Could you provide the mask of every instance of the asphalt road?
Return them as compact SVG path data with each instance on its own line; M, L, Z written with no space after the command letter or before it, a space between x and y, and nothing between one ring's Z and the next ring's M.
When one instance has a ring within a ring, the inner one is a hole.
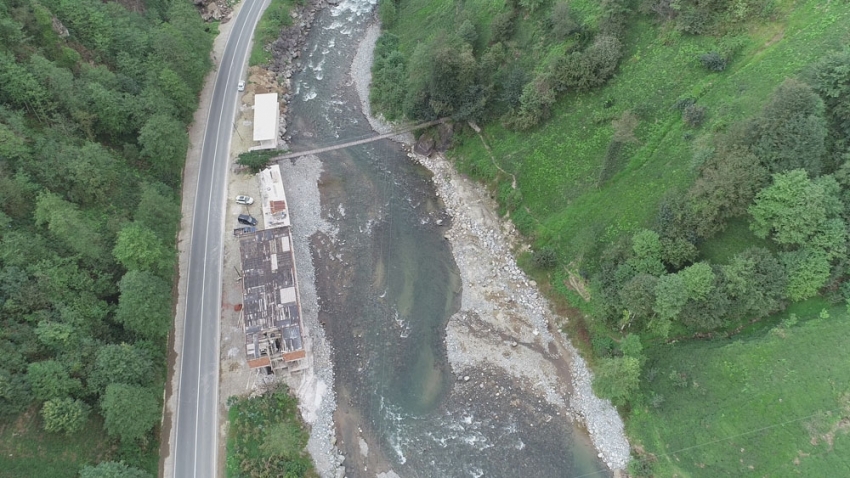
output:
M226 181L230 144L238 97L237 86L239 80L243 77L251 38L260 15L269 0L243 0L243 4L230 33L216 78L202 146L193 217L189 258L183 340L179 355L180 365L177 406L174 421L173 450L174 478L213 478L217 477L218 447L218 396L222 250L226 196Z

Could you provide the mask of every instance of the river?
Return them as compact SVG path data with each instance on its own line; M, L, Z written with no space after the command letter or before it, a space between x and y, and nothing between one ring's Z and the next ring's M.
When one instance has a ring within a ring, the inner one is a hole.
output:
M608 475L584 433L575 430L558 410L492 367L476 369L476 387L460 387L464 377L455 377L448 362L445 339L446 323L461 304L461 276L444 233L452 222L436 195L429 171L410 161L399 143L385 140L320 155L324 171L320 181L323 217L337 230L333 236L318 233L311 238L321 319L334 351L337 441L349 477L372 476L391 470L403 477L568 477ZM363 114L349 71L357 46L372 20L373 1L349 0L327 8L317 16L301 55L302 71L293 77L293 97L289 109L290 146L295 152L358 139L374 134Z

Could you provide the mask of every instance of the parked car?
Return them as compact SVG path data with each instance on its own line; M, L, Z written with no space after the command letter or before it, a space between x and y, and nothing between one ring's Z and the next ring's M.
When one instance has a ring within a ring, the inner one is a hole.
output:
M241 92L245 90L245 81L239 81L238 86L237 85L238 91L240 91Z
M248 214L240 214L238 217L238 222L249 226L257 226L258 222L257 219L252 216Z
M237 195L235 199L237 204L246 205L250 205L254 203L254 199L252 197L244 195Z
M256 227L252 226L243 226L245 227L241 227L234 229L233 234L234 232L234 236L240 236L253 233L256 232Z

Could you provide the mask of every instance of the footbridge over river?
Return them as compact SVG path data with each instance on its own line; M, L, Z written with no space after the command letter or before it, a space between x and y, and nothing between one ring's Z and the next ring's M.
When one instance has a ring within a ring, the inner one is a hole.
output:
M450 119L446 117L431 121L410 126L403 127L388 133L381 134L362 139L310 150L301 152L292 152L271 158L272 161L297 158L302 156L318 154L368 143L388 138L413 131L430 127L439 124L444 123Z

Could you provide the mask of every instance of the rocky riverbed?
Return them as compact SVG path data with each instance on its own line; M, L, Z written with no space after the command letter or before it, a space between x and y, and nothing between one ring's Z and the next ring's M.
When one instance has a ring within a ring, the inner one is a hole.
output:
M537 395L568 417L585 425L601 459L613 470L622 470L628 465L629 445L625 436L623 422L610 402L596 397L591 388L592 374L567 337L556 331L567 317L556 317L534 283L518 268L512 251L523 246L515 241L519 235L510 222L501 220L496 214L497 206L483 187L461 176L441 154L425 156L410 152L409 157L433 173L433 182L452 220L445 236L449 241L462 277L463 289L461 310L450 319L446 332L446 343L451 366L460 383L472 381L477 369L491 370L496 375L506 375L518 384L530 386ZM359 92L364 113L369 115L368 90L372 50L381 30L376 24L369 28L350 72ZM385 132L392 128L370 115L369 120L376 131Z
M430 157L410 153L410 157L431 171L436 190L452 220L445 222L445 237L449 241L462 279L463 288L461 309L449 319L445 337L448 357L455 380L446 402L476 404L489 421L513 419L556 433L571 422L585 426L600 458L613 470L624 469L630 457L621 419L609 402L594 397L590 385L592 377L584 362L557 328L566 318L555 316L533 282L517 267L513 251L522 246L513 241L518 235L510 223L497 216L496 206L485 189L459 175L445 158L438 154ZM313 367L294 388L298 391L303 416L312 426L309 450L322 477L341 476L343 459L335 445L333 415L337 403L333 391L332 351L312 310L316 300L306 288L301 291L305 309L305 328L314 339ZM317 231L325 241L332 241L333 229L319 214L321 207L317 184L321 173L321 162L309 157L282 165L294 219L295 248L302 256L298 259L299 279L304 284L312 280L313 259L309 254L309 243ZM324 4L317 1L298 14L294 27L275 45L274 75L287 89L282 99L289 100L289 78L300 67L299 52L316 10ZM377 25L371 26L360 46L351 69L351 78L359 94L363 110L374 130L385 132L391 128L369 114L368 97L372 49L380 31ZM518 440L517 450L533 446ZM475 423L468 423L465 429L474 431ZM411 144L412 137L398 138Z

